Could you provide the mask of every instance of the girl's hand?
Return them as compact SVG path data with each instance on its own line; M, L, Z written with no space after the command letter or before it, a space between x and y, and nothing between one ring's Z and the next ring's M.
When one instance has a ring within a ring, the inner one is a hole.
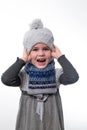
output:
M56 58L57 60L62 54L59 48L55 45L54 46L54 50L52 52L52 57Z
M21 59L25 61L26 62L30 61L30 57L29 53L28 53L26 48L24 48L23 53L23 55Z

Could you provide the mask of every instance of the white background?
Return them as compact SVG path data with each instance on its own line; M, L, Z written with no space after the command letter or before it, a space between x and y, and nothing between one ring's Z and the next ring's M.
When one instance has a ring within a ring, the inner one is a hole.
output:
M58 45L63 54L67 55L66 56L71 62L74 66L78 72L80 77L78 82L74 84L66 86L61 85L60 91L62 100L64 114L65 124L65 130L87 130L87 60L86 56L87 54L87 46L86 48L87 40L87 0L4 0L0 1L0 76L11 64L15 62L16 58L22 56L23 47L22 42L23 44L23 38L25 33L29 28L29 24L33 19L37 18L41 18L43 22L45 27L49 28L53 33L55 38L55 44ZM4 85L0 82L0 130L15 130L15 125L18 108L19 103L20 95L21 94L19 88L8 87ZM56 61L56 66L58 66L58 64Z

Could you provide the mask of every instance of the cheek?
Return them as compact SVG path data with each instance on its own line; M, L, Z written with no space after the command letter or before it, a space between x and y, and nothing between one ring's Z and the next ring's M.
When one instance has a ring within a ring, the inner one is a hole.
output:
M36 55L31 53L30 55L30 59L33 60L35 59Z
M51 58L52 56L50 51L47 55L48 58Z

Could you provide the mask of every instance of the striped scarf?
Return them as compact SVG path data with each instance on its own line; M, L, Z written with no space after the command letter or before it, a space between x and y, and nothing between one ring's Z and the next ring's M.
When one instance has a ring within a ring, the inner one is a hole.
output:
M51 94L56 92L57 90L56 84L55 69L55 63L53 59L45 68L41 69L40 69L36 67L31 63L26 64L25 69L25 70L27 73L29 77L29 83L28 90L29 88L29 93L34 94L45 94L43 93L47 94Z

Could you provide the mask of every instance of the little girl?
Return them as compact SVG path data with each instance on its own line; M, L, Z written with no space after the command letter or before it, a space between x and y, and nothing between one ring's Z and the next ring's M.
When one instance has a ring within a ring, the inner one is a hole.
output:
M52 32L48 29L43 27L43 25L40 19L35 19L32 23L30 27L32 28L25 34L23 44L24 46L24 50L22 58L17 58L16 62L5 71L2 75L1 79L4 84L10 86L19 86L21 91L21 95L18 114L17 118L16 129L17 130L64 130L64 124L62 107L61 98L59 92L59 88L60 84L66 85L74 83L78 80L79 77L77 72L75 69L65 56L61 52L58 47L54 45L54 38ZM60 70L59 68L55 69L54 57L58 61L61 66Z

